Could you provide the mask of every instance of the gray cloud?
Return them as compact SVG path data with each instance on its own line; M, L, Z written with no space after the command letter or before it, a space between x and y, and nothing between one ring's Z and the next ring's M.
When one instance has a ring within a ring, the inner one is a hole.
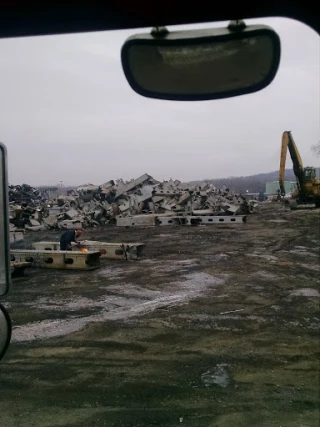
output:
M319 140L320 103L319 98L319 36L312 30L299 22L277 18L260 21L273 27L281 37L282 47L281 67L273 83L266 89L255 94L225 100L188 103L179 103L146 99L134 93L126 82L120 63L120 48L126 38L138 31L122 31L0 40L0 51L2 62L0 66L0 140L7 145L9 160L9 178L11 183L54 184L61 180L68 184L97 183L121 177L128 179L147 172L159 179L173 177L183 180L243 175L278 169L281 137L283 130L292 130L305 164L317 164L309 147ZM196 27L209 27L214 25L207 24Z

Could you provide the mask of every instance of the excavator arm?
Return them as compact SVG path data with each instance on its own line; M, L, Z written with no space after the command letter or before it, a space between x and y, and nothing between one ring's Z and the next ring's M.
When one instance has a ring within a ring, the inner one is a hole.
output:
M304 192L304 170L302 160L299 152L291 134L291 131L285 131L282 136L281 154L280 159L279 179L279 183L281 195L285 195L284 178L287 150L288 148L293 164L293 170L297 180L298 187L300 192Z

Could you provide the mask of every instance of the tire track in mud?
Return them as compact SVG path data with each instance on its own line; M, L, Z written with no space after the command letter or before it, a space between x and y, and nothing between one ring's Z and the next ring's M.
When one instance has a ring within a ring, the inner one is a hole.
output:
M34 322L19 326L13 329L12 342L26 342L63 336L76 332L82 329L90 323L112 321L122 321L137 316L142 316L157 309L170 306L183 304L203 294L206 290L215 286L223 285L226 281L226 274L223 278L202 272L194 272L186 275L183 280L171 283L175 289L171 292L152 291L152 295L157 297L148 300L144 300L137 303L137 297L130 298L125 290L121 298L126 302L124 306L103 310L100 313L86 316L72 316L67 319L49 320ZM109 301L107 295L106 303ZM109 302L113 301L111 297Z

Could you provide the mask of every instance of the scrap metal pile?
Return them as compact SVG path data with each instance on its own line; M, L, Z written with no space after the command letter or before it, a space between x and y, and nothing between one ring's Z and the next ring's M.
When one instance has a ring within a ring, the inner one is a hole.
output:
M81 186L76 189L60 195L53 199L47 199L46 194L26 185L9 187L10 221L14 226L34 231L48 229L71 229L93 227L116 223L116 219L134 215L141 215L156 214L168 216L205 215L246 215L253 211L257 203L247 202L245 198L225 188L219 189L206 182L202 182L196 185L184 184L177 180L158 182L147 173L138 178L127 182L121 180L107 182L99 186L90 184Z
M8 191L11 229L18 228L24 228L25 226L40 225L38 220L42 211L42 206L46 201L46 194L44 194L37 189L25 184L14 186L10 185Z

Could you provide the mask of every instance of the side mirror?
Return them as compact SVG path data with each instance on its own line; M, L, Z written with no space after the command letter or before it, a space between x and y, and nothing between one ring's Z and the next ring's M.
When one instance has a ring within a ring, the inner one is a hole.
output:
M121 51L121 57L124 73L131 88L139 94L151 98L180 101L190 101L209 100L232 97L251 93L261 90L270 84L276 75L280 61L280 39L274 30L266 26L246 26L243 21L236 21L225 28L185 31L171 33L164 27L149 34L139 34L131 37L125 41Z

